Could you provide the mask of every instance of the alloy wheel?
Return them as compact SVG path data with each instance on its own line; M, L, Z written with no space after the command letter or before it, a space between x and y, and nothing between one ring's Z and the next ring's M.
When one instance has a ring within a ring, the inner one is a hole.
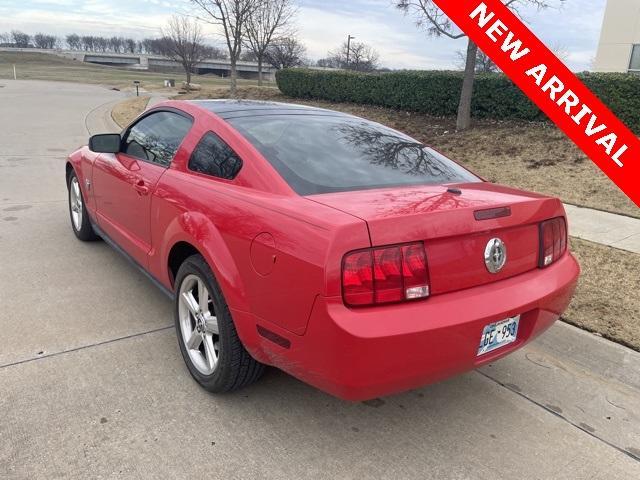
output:
M204 281L197 276L192 274L183 279L179 292L179 305L178 309L180 330L185 347L192 363L200 373L207 376L213 374L217 368L220 351L219 328L210 294Z
M70 205L72 220L76 231L80 231L82 229L83 213L83 203L82 196L79 184L77 177L74 176L71 181L70 188Z

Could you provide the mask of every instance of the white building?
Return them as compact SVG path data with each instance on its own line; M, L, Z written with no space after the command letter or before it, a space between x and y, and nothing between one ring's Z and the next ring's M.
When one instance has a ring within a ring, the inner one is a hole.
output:
M607 4L600 41L594 67L595 71L604 72L635 72L640 73L640 0L607 0Z

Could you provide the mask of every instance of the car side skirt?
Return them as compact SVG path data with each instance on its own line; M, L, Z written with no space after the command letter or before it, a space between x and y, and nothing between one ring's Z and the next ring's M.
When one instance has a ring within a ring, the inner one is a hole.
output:
M175 294L164 286L159 280L150 273L131 256L112 239L95 223L91 217L91 223L95 233L99 236L112 248L123 256L126 260L146 277L163 293L173 301L175 298Z

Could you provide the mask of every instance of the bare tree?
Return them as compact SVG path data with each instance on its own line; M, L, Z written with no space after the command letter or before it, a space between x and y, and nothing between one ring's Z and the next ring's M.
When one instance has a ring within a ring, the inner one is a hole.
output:
M478 48L476 56L476 64L475 73L496 73L500 71L498 67L489 56L482 51ZM455 53L458 58L461 69L464 70L466 66L466 53L460 50Z
M366 44L358 42L351 42L350 46L348 42L344 42L338 49L328 53L328 59L324 59L327 65L320 65L335 68L340 68L365 72L370 72L379 68L379 55L376 50Z
M37 33L39 34L34 35L33 39L34 47L42 49L51 49L55 48L58 43L58 38L53 35L49 35L41 33Z
M327 58L322 58L317 60L316 64L318 67L325 68L336 68L334 69L342 68L342 67L338 58L333 57L325 57Z
M169 21L167 26L163 32L166 42L167 56L180 63L185 70L187 85L190 85L192 73L194 72L196 65L204 60L206 56L207 50L203 42L202 30L199 24L194 19L193 21L186 17L174 16Z
M14 29L11 33L11 37L16 48L26 48L30 47L31 36L23 32Z
M89 51L93 50L93 41L94 37L92 36L83 36L80 38L81 48L84 51Z
M157 38L147 38L137 42L134 38L119 37L115 36L109 38L97 36L80 36L76 34L67 34L64 40L69 50L78 50L102 52L127 53L143 53L167 56L171 56L171 50L170 46L172 39L167 35ZM54 48L61 43L57 36L38 34L33 37L33 43L36 48ZM224 58L224 52L220 49L216 47L207 46L201 43L201 47L204 51L204 58ZM3 37L0 36L0 43Z
M122 50L124 46L124 39L121 37L113 36L115 37L111 37L108 41L108 48L112 51L116 53L121 53Z
M477 74L488 73L497 73L501 71L500 69L490 57L480 49L478 48L476 58L476 66L475 70ZM561 46L553 45L551 49L560 60L565 63L569 60L569 51ZM466 55L463 51L459 50L456 53L461 70L464 70L466 63Z
M202 15L199 18L208 23L222 27L229 54L230 68L231 72L230 77L230 88L232 97L237 95L237 62L242 52L243 45L246 29L246 24L249 18L260 4L262 0L190 0L194 5L198 7Z
M149 38L142 40L140 48L144 53L165 56L169 56L169 44L171 41L168 37L164 36L160 38Z
M495 73L500 71L499 67L495 63L489 56L480 49L479 48L476 57L476 72L481 73Z
M205 50L205 57L209 59L227 59L227 55L225 51L222 49L215 46L206 45Z
M265 60L276 69L283 69L295 67L303 65L305 61L306 49L304 45L296 39L292 37L275 39L265 52Z
M466 37L465 33L457 29L451 21L437 5L431 0L394 0L396 7L408 14L412 14L417 18L416 25L426 30L430 36L445 36L452 39L458 39ZM457 130L465 130L469 128L471 123L471 106L475 77L478 46L469 38L465 58L465 70L462 90L458 109ZM529 5L542 9L548 8L554 0L502 0L503 4L518 13L518 7ZM565 0L557 0L561 2Z
M126 38L125 41L125 51L128 53L136 53L137 42L134 39L130 38Z
M292 34L290 26L292 20L296 12L293 0L261 0L247 20L245 42L249 50L255 55L258 65L258 82L260 86L263 84L263 77L262 70L266 52L275 37L283 35Z
M240 60L244 62L257 62L257 58L254 52L250 50L244 50L240 57Z
M109 39L108 39L104 37L94 37L93 39L94 43L94 47L97 51L101 52L105 52L108 51L109 47Z
M153 42L154 40L150 38L145 38L139 42L139 44L138 48L141 53L152 54L157 53L153 51Z
M551 47L552 52L566 65L570 59L571 55L570 50L565 47L565 46L561 44L556 42Z
M353 43L350 45L349 59L347 63L347 68L358 71L371 71L376 70L379 66L379 56L378 52L368 45L359 42Z
M33 45L35 48L42 49L47 49L47 41L45 37L45 34L41 33L38 33L33 36Z
M75 34L70 34L66 36L66 41L67 45L70 50L80 50L82 45L81 39L79 35Z

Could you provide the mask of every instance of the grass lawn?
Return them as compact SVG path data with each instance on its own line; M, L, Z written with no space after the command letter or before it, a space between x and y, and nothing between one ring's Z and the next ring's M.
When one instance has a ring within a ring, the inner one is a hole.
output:
M565 321L619 343L629 346L635 350L640 352L640 299L637 293L640 289L640 255L574 238L571 238L571 249L578 259L582 268L582 274L578 288L572 304L563 317Z
M296 99L284 96L277 88L248 88L240 89L240 97L308 104L347 112L385 124L406 133L419 140L436 148L488 180L559 197L565 202L640 218L640 209L623 193L559 130L553 124L516 122L476 121L473 129L459 134L455 130L455 118L437 118L426 115L378 107ZM215 88L189 94L187 98L224 98L228 96L228 89Z
M113 119L119 126L123 128L131 123L141 112L145 110L151 97L145 96L141 96L139 97L133 97L125 100L117 104L113 109L111 114Z
M27 79L77 82L106 85L110 87L123 88L131 87L134 80L142 81L142 88L151 89L163 89L164 79L171 78L176 79L176 85L180 85L185 78L183 74L179 72L165 73L131 70L114 67L95 65L69 59L51 54L24 52L0 52L0 79L13 79L13 65L16 65L17 78L23 80ZM220 86L228 85L228 80L212 75L194 75L191 83L200 84L205 87ZM257 81L239 80L239 85L256 85ZM178 92L172 89L167 91L174 94Z

